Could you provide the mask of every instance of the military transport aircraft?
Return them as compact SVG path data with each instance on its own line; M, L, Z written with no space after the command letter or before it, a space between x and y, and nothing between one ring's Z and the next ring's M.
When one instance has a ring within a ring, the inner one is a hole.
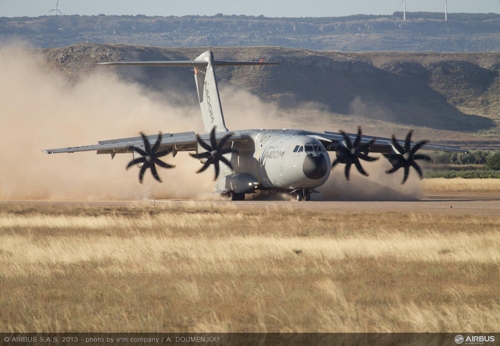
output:
M412 166L422 179L423 173L416 160L432 161L430 157L416 153L420 149L460 152L465 151L456 147L431 145L425 140L415 143L411 141L412 131L409 132L404 141L397 140L394 135L390 138L375 138L371 136L363 136L359 127L357 134L348 134L343 131L335 132L313 132L305 130L281 129L252 129L229 131L225 124L214 70L216 66L276 65L276 63L261 60L248 62L216 61L211 51L206 51L193 61L158 61L116 62L100 63L106 65L147 66L172 66L193 68L199 102L206 134L197 134L193 132L175 133L160 133L156 135L146 135L142 133L140 137L125 138L101 141L94 145L42 150L48 154L87 151L97 151L97 154L111 154L112 158L118 153L132 153L133 157L126 169L136 165L140 168L138 180L142 183L145 172L149 168L155 180L161 181L156 167L171 168L175 167L159 159L171 153L174 157L179 151L192 151L191 156L200 160L203 165L196 173L204 172L211 164L215 167L216 193L230 197L234 200L245 200L245 194L254 193L258 190L282 190L296 195L297 200L310 200L312 193L319 192L315 189L324 184L329 177L331 168L339 164L345 165L344 172L347 179L353 164L362 175L368 176L359 160L370 161L379 159L368 155L372 153L381 153L389 160L393 167L385 173L393 173L402 168L404 172L403 184L407 179ZM328 151L334 151L336 155L335 161L331 162Z

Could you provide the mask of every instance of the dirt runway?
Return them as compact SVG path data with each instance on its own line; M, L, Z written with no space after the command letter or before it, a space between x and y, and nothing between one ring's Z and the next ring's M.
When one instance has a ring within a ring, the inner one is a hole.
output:
M240 209L259 209L288 208L330 213L359 213L366 212L370 213L385 212L418 213L450 213L480 215L491 215L500 214L500 193L470 192L431 193L420 200L408 201L315 201L303 202L291 201L255 200L239 201L217 200L202 201L174 199L170 200L120 201L12 201L0 203L17 204L50 204L70 206L72 205L79 206L124 207L139 203L144 204L180 207L184 205L208 204L222 207L232 205Z

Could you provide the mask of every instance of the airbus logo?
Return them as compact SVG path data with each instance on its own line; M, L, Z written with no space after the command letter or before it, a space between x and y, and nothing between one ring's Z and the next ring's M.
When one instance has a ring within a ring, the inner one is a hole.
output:
M459 345L465 342L467 344L490 343L496 342L495 341L495 336L468 336L465 338L461 335L456 335L455 338L455 343Z

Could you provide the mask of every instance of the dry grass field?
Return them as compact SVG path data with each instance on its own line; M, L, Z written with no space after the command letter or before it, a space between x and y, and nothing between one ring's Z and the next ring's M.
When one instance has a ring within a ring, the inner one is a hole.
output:
M309 332L494 332L500 325L500 300L498 285L500 254L500 215L442 214L384 212L380 213L350 212L317 212L289 207L294 202L268 203L262 208L240 208L241 203L205 202L163 203L155 205L145 202L122 206L60 204L0 203L0 332L7 332Z
M424 191L429 192L482 192L495 193L500 192L500 179L468 179L456 178L452 179L438 178L433 179L427 179L423 180L423 187Z

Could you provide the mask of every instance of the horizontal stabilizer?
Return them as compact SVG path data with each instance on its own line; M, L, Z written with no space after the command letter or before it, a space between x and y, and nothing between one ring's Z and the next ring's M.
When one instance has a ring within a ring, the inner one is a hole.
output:
M127 61L99 63L99 65L130 66L173 67L192 67L196 84L198 97L205 130L208 134L214 127L217 132L227 132L228 130L225 124L219 94L217 83L215 75L214 66L249 66L272 65L280 64L276 62L266 62L263 58L259 58L258 61L227 61L215 60L212 51L207 51L199 55L195 60L181 61Z

